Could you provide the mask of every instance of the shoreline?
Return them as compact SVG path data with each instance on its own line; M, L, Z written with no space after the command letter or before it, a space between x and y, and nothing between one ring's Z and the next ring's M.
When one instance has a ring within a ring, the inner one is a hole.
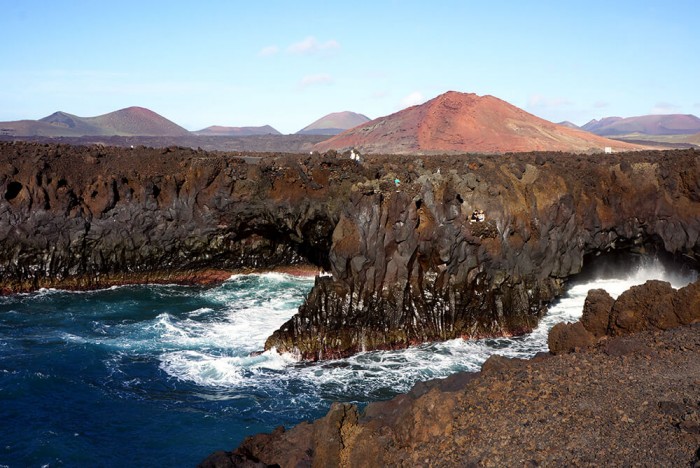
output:
M200 468L250 466L254 463L292 467L301 465L340 466L600 466L610 465L700 466L700 403L697 399L697 377L700 367L700 322L663 331L645 331L627 336L611 337L590 349L560 355L542 354L529 359L507 358L495 355L483 364L482 371L458 373L446 378L419 382L408 392L389 400L371 403L363 409L349 403L334 403L324 417L289 427L249 436L238 447L214 452L200 462Z
M179 271L160 271L133 273L123 273L115 275L101 275L93 277L78 276L60 279L44 278L35 282L6 282L0 285L0 296L37 292L42 289L53 289L69 291L87 291L105 289L116 286L146 285L150 284L159 285L171 284L186 286L213 286L221 284L235 275L247 274L282 273L292 276L308 278L318 276L322 271L319 267L309 264L301 265L287 265L270 268L238 269L223 270L217 269L210 269Z

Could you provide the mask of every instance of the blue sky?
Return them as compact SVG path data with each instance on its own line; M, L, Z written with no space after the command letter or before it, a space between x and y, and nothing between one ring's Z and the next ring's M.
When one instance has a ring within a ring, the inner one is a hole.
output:
M580 125L593 118L661 113L700 113L700 1L676 1L435 1L307 2L165 1L0 0L0 38L3 48L0 70L0 120L38 119L60 109L86 118L134 105L146 107L193 131L211 125L243 126L269 124L284 133L293 133L327 113L348 110L376 118L424 101L450 90L493 95L551 121L569 120Z

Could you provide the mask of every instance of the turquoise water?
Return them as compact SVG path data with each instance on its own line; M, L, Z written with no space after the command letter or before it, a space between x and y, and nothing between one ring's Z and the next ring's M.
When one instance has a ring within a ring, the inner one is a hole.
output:
M218 287L132 286L89 292L42 291L31 294L0 297L0 466L193 466L215 450L235 448L245 436L323 416L333 401L363 403L391 397L407 390L418 380L443 377L458 371L475 371L493 353L525 358L546 349L546 333L556 322L577 320L588 288L601 286L616 294L651 277L670 280L676 288L685 285L695 277L669 274L660 265L652 263L618 279L597 279L575 286L550 311L536 331L524 337L471 341L454 340L397 351L363 353L347 359L314 364L297 362L291 357L272 352L250 355L262 349L266 337L292 316L313 284L313 279L277 274L235 276Z

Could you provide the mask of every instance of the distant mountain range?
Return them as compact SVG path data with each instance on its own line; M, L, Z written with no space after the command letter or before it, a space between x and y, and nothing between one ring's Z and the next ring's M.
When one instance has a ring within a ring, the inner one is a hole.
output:
M19 136L72 137L95 136L185 136L191 133L171 121L148 109L140 107L130 107L95 117L81 117L60 111L38 120L25 120L6 122L0 122L0 133Z
M328 135L330 136L339 134L346 130L350 129L371 120L365 115L347 111L342 112L332 113L317 120L311 124L297 132L297 134L318 135Z
M582 129L601 136L617 136L637 134L650 135L686 135L700 132L700 118L693 115L685 114L670 114L666 115L648 115L624 118L620 117L608 117L597 120L592 120L581 127Z
M281 135L281 133L269 125L263 126L230 127L224 126L211 126L201 130L192 132L197 135L220 136L243 136L266 135Z
M390 115L371 120L365 115L347 111L328 114L292 135L282 135L270 125L243 127L211 126L193 133L145 107L130 107L95 117L82 117L59 111L41 119L0 122L0 137L63 138L80 139L82 143L104 143L106 138L132 138L127 144L135 144L135 137L161 145L184 144L188 146L213 148L229 151L240 147L249 150L297 151L312 147L319 151L354 148L369 153L412 153L465 152L497 153L527 151L557 151L578 152L601 151L607 146L618 152L653 145L658 148L700 145L700 119L692 115L651 115L626 118L610 117L591 121L580 128L568 121L557 124L544 120L495 97L449 91L419 106L413 106ZM240 138L258 138L246 142Z
M189 136L194 135L235 137L273 135L282 134L270 125L234 127L214 125L197 131L191 132L150 110L139 107L131 107L95 117L81 117L60 111L38 120L27 120L0 122L0 134L15 136L61 137L122 136L155 136L160 137ZM335 135L362 123L369 121L369 117L352 112L346 111L326 115L295 134L300 135Z
M450 91L420 105L407 108L394 114L373 120L315 145L314 150L325 151L330 149L343 150L355 148L362 152L391 154L453 152L499 153L529 151L561 151L574 152L603 151L607 146L617 151L638 149L642 146L608 139L583 131L566 127L544 120L493 96L481 96Z

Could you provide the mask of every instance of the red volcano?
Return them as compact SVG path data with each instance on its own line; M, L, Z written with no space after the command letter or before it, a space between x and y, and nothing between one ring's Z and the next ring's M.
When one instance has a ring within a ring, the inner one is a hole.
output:
M314 146L315 150L322 151L355 148L366 153L394 154L460 152L493 153L539 151L601 152L607 147L620 151L640 149L639 146L600 137L587 132L566 127L544 120L493 96L481 96L450 91L420 105L407 108L394 114L376 119L342 133Z

